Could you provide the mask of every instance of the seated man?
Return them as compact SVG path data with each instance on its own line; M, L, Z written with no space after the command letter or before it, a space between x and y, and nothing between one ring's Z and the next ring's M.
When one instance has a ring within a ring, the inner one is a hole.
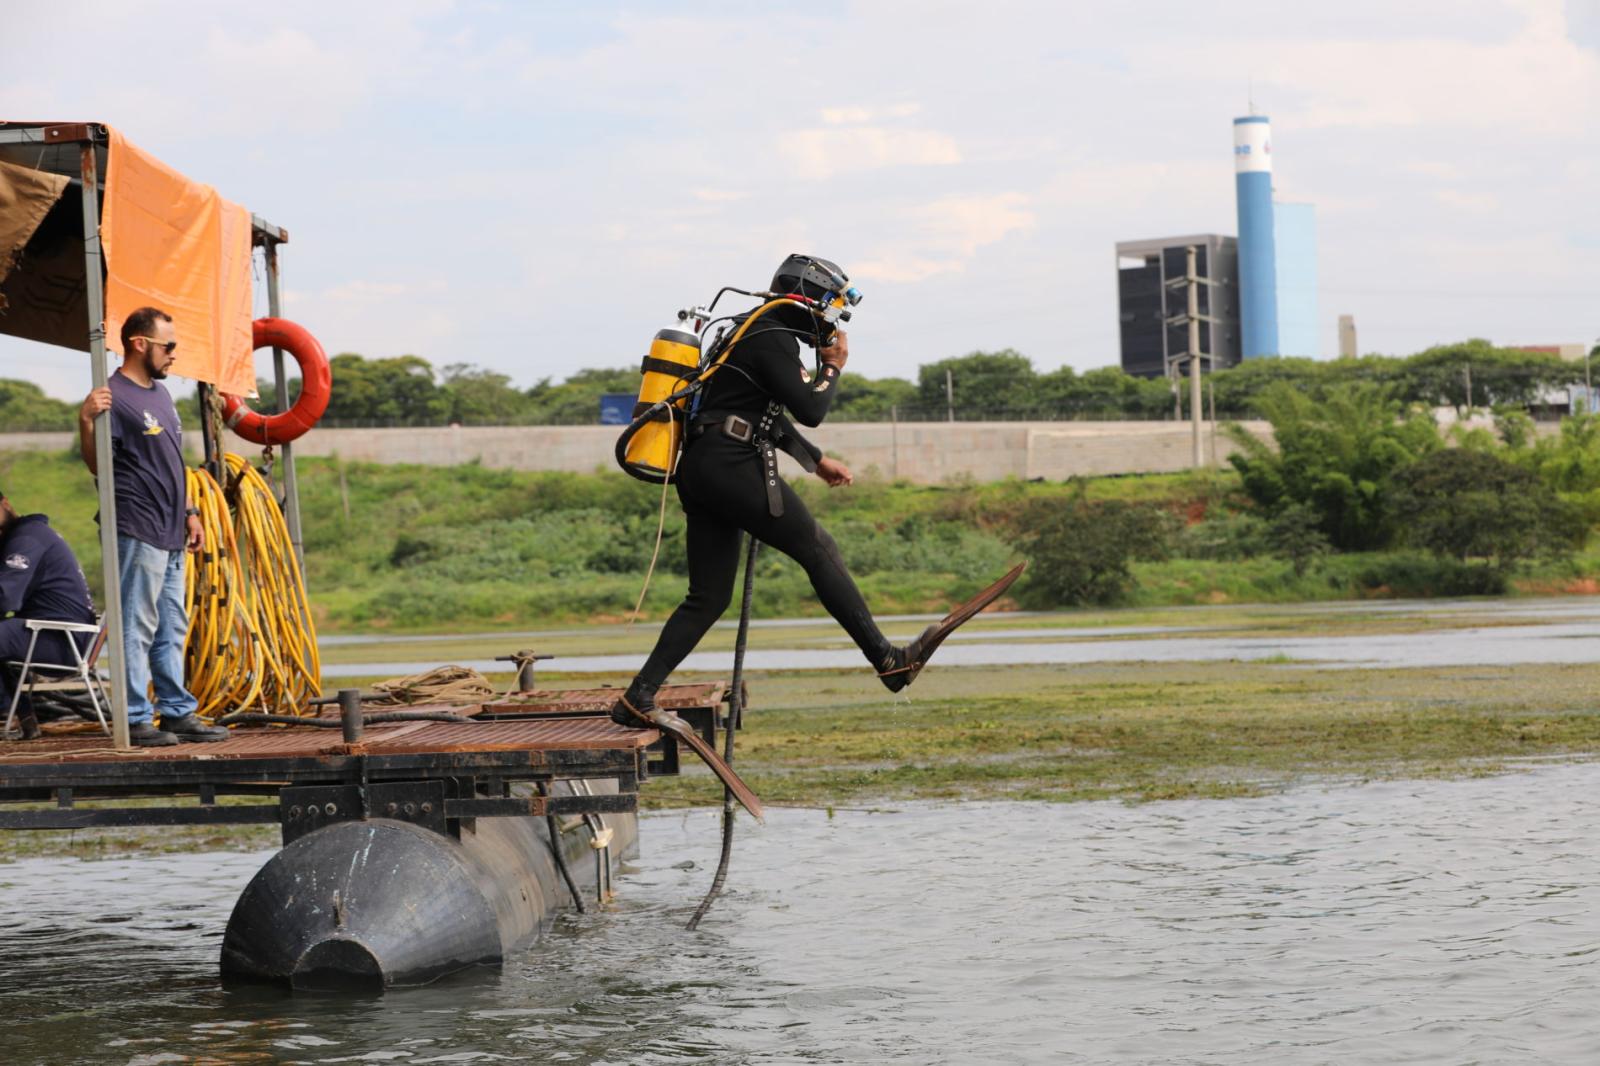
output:
M95 613L83 571L70 547L41 514L19 515L8 498L0 491L0 723L12 705L14 672L2 664L24 660L33 633L24 625L28 618L86 624L95 623ZM35 663L71 665L75 661L65 633L40 631L32 658ZM92 634L75 634L81 653L92 643ZM32 715L23 713L27 699L25 693L18 712L26 722Z

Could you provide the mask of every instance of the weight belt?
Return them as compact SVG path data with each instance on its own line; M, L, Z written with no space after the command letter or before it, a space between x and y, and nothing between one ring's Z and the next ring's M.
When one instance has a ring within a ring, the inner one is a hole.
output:
M694 416L691 433L696 437L713 429L738 442L753 445L762 461L762 472L769 513L773 518L782 516L784 509L779 483L777 451L781 449L791 455L808 473L816 471L816 462L805 448L796 430L783 413L782 405L775 401L769 401L763 413L754 419L742 414L719 411L700 412Z

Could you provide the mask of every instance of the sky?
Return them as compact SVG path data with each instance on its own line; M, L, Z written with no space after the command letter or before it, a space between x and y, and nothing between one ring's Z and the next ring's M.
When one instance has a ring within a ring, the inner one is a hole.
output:
M723 284L761 288L785 253L802 250L838 261L866 296L851 327L852 372L913 377L919 364L976 350L1018 349L1041 370L1118 363L1115 242L1172 234L1236 231L1231 120L1252 110L1272 118L1276 196L1317 207L1321 357L1337 352L1336 317L1354 314L1362 351L1401 354L1475 336L1503 344L1595 342L1600 326L1600 0L1351 0L1316 7L1272 0L1130 0L1121 4L817 0L802 7L743 3L499 3L468 0L276 0L268 4L8 0L0 51L0 116L109 123L178 169L290 231L282 254L284 315L309 327L329 350L488 366L523 386L588 367L633 365L678 308L705 301ZM0 337L0 377L30 379L64 400L87 391L89 362L83 354Z

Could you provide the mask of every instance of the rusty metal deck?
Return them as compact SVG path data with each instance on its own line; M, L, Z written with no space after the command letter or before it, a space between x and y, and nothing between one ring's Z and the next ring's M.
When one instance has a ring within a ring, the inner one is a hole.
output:
M446 710L470 721L368 722L354 744L344 741L343 730L311 725L239 727L222 742L120 750L101 733L56 734L29 741L0 741L0 805L55 800L57 810L0 808L0 828L70 828L113 825L237 824L281 820L289 834L291 813L305 796L333 797L317 801L328 817L373 816L375 797L435 796L443 799L418 803L415 818L440 823L480 817L635 811L639 784L647 775L678 772L677 744L657 731L614 724L608 717L617 689L528 691L482 705L443 707L365 707L366 716ZM665 687L659 701L714 738L730 686L713 683ZM199 805L158 807L83 807L79 800L119 800L153 796L197 799ZM549 791L553 782L578 779L615 781L615 794L557 796ZM219 795L272 795L279 804L247 806L217 803ZM382 805L412 818L407 802L386 799ZM539 795L513 795L515 782L538 786Z
M292 785L361 783L406 780L548 781L579 778L612 779L628 784L626 791L634 792L645 767L645 749L660 738L658 732L618 726L604 717L381 724L368 727L359 743L345 744L340 731L308 726L240 729L227 741L119 751L102 735L71 735L0 744L0 802L78 795L217 794L270 791Z
M657 732L619 726L604 718L555 718L535 721L452 723L424 722L369 726L358 746L344 745L339 731L315 727L239 729L227 741L116 751L110 738L97 734L79 734L0 743L0 783L10 765L145 761L182 762L361 754L494 752L598 749L634 751L657 740Z

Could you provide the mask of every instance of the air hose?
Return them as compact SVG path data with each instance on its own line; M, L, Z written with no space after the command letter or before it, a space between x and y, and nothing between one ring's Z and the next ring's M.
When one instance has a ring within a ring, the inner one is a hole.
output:
M743 707L743 666L752 609L754 568L761 542L751 534L746 555L740 619L736 637L727 726L724 736L724 761L731 767L734 757L734 737L736 725L741 724ZM724 787L721 853L711 887L685 927L694 931L724 886L731 857L736 804L732 791Z
M186 568L186 600L189 628L185 649L186 683L199 702L197 712L208 721L247 708L270 714L305 716L315 713L307 701L321 693L319 651L303 578L277 499L263 476L240 455L226 454L226 490L204 469L187 470L188 495L199 511L206 542Z

